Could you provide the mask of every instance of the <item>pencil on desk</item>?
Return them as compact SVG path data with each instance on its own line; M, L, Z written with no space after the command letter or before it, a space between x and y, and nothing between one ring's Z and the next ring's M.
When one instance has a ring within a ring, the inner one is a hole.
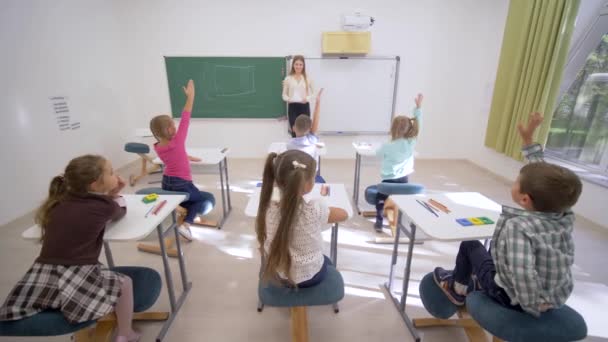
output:
M423 202L419 200L416 200L418 203L419 204L425 208L427 210L437 217L439 217L437 213L434 211L427 205Z
M448 207L437 201L433 199L429 199L429 202L440 209L446 213L449 213L450 211Z
M147 218L150 213L154 208L156 206L151 206L151 207L145 215L144 217Z
M162 208L166 203L168 201L164 200L157 206L158 207L154 210L153 214L156 215L157 215L157 214Z

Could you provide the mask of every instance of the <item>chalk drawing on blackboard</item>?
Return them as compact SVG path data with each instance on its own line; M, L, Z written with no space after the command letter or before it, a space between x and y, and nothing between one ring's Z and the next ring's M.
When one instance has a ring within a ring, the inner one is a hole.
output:
M216 65L214 68L214 85L216 96L221 97L228 97L250 95L256 93L255 76L255 66L238 66Z

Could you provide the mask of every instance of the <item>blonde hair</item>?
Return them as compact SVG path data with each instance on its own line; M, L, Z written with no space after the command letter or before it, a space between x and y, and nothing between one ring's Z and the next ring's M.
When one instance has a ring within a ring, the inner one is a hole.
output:
M292 280L290 271L292 262L289 250L293 236L293 227L296 221L296 217L303 201L302 194L306 181L313 180L316 172L316 161L306 153L298 150L289 150L279 155L271 152L266 159L263 176L263 180L255 228L260 252L264 263L262 267L262 280L267 281L279 281L279 273L287 274L287 280L291 285L296 285ZM267 254L264 248L267 236L266 229L266 216L275 184L281 192L280 207L280 220L277 231Z
M294 127L297 133L304 134L310 131L310 130L312 126L312 121L308 115L304 114L301 114L296 117L296 119L294 123Z
M81 196L86 194L89 190L89 185L102 177L106 160L104 157L97 155L84 155L71 160L66 167L63 175L56 176L51 180L48 197L38 209L35 216L35 222L41 227L42 233L41 240L44 240L44 231L49 222L50 211L63 200L67 194Z
M419 130L418 120L415 118L411 118L403 115L399 115L394 117L392 121L391 128L391 134L392 140L402 139L408 139L417 137Z
M158 115L153 118L150 122L150 129L155 138L160 141L161 137L163 139L169 139L166 133L168 128L173 120L169 115Z

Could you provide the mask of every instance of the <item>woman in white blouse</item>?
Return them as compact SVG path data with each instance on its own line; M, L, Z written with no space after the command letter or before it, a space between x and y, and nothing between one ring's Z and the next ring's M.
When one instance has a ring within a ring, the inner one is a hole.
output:
M290 74L283 80L283 88L282 97L284 101L288 103L288 109L289 129L292 135L295 136L292 129L295 122L296 117L302 114L310 116L310 100L312 99L313 93L312 81L306 76L305 60L302 55L296 55L293 59Z

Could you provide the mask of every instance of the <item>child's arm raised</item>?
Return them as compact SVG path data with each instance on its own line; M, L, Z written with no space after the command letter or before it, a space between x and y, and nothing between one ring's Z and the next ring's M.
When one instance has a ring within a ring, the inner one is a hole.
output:
M195 94L195 89L193 80L189 80L186 86L182 87L186 96L186 101L180 120L179 126L174 138L177 142L181 143L185 143L192 111Z
M522 147L522 152L528 161L533 162L544 162L544 156L543 149L541 145L533 142L533 135L535 130L539 127L542 122L544 118L539 112L534 112L529 115L528 122L526 127L520 123L517 127L521 138L523 142Z
M418 129L419 131L421 127L422 111L421 109L423 100L423 94L419 93L414 99L416 106L413 111L414 117L417 121Z
M320 118L320 108L321 96L323 92L324 88L321 88L318 94L316 99L315 106L313 114L313 119L311 129L311 133L316 135L318 129Z

